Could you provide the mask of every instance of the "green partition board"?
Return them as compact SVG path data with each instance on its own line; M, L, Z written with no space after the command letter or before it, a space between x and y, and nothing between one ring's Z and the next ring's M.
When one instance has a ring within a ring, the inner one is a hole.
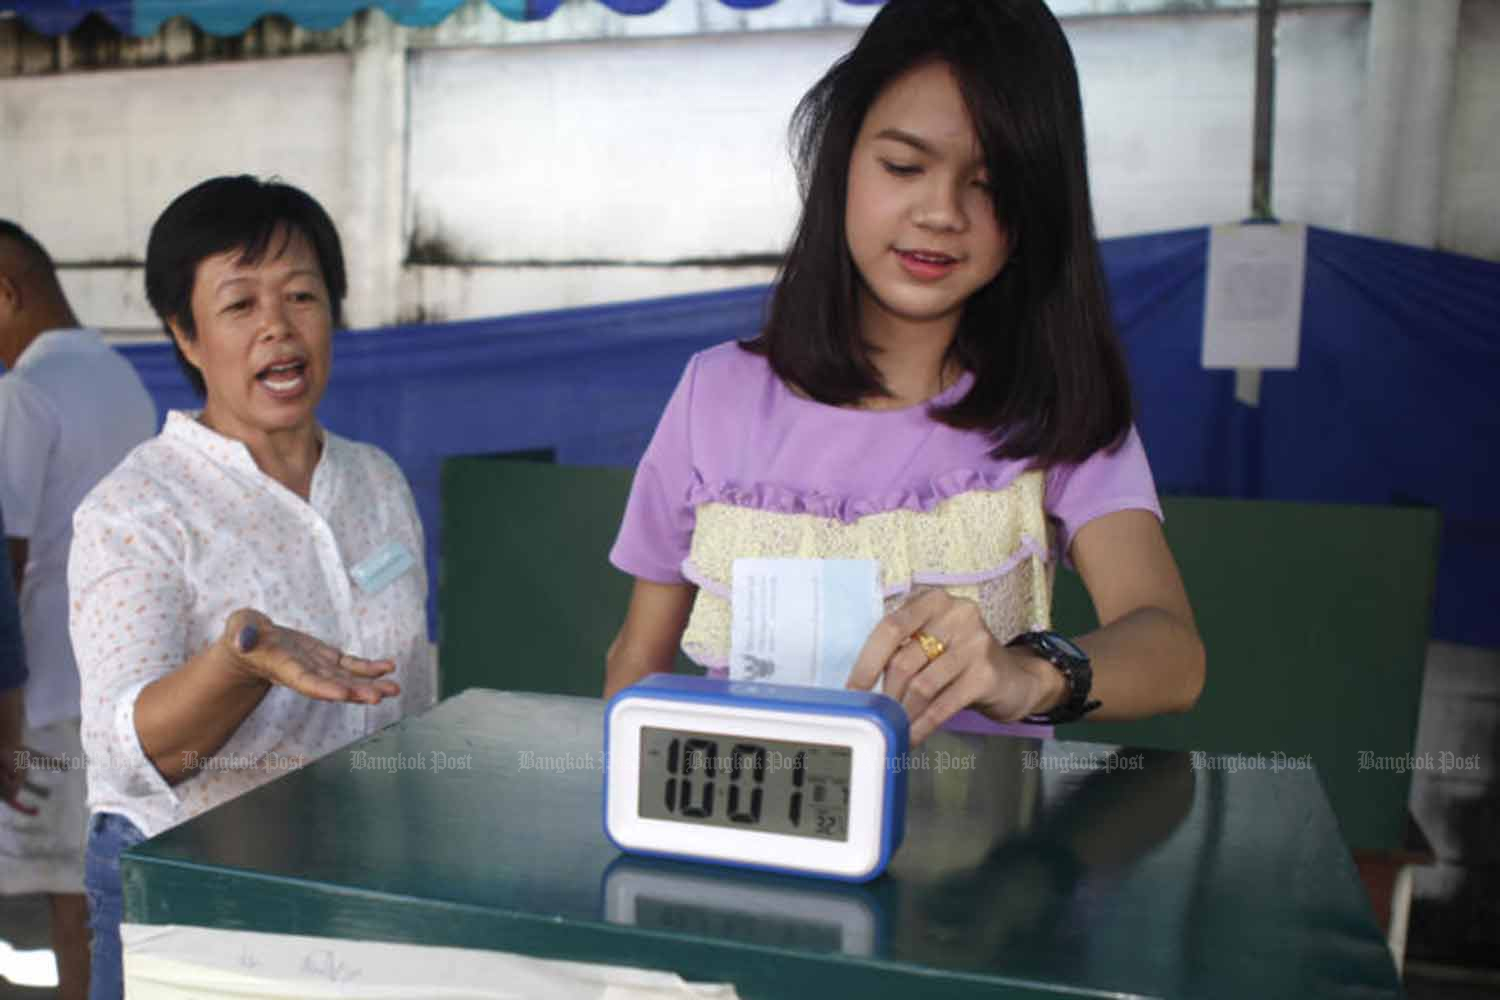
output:
M1437 548L1438 516L1431 510L1164 497L1167 537L1180 566L1208 652L1208 683L1198 706L1189 713L1129 723L1085 723L1059 729L1059 737L1174 749L1261 754L1265 764L1310 755L1325 783L1348 843L1352 848L1393 849L1402 845L1411 773L1360 768L1360 753L1398 758L1412 751L1419 706ZM443 695L477 687L593 696L601 691L605 651L623 619L633 581L607 563L632 476L631 470L575 467L487 458L457 458L444 463L440 627ZM1076 573L1058 572L1054 619L1059 630L1073 635L1096 627L1092 606ZM696 670L679 656L678 670Z
M1167 748L1250 754L1251 766L1311 756L1351 848L1390 850L1402 846L1412 774L1361 765L1361 754L1398 759L1412 753L1420 702L1440 525L1437 513L1427 509L1164 497L1165 533L1181 570L1207 652L1207 684L1198 704L1191 712L1128 723L1082 723L1059 728L1058 737ZM1098 626L1091 603L1076 573L1058 573L1053 622L1060 631L1076 635Z
M634 473L627 469L575 467L499 458L464 457L445 461L442 480L442 545L439 578L441 693L445 697L471 687L595 696L603 690L605 654L625 615L633 580L607 562ZM694 672L692 665L680 657L679 670Z
M1196 767L1186 752L1129 750L1114 758L1095 745L938 732L909 759L906 837L885 876L861 885L622 856L602 832L603 704L601 700L473 689L184 823L125 853L121 867L127 921L472 948L675 971L692 981L732 982L745 1000L1025 997L1375 998L1401 995L1393 963L1317 780L1308 772L1236 772Z

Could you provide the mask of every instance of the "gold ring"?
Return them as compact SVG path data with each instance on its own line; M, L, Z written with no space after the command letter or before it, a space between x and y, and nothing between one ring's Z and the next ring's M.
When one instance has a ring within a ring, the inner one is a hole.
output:
M946 648L943 642L922 629L917 629L911 636L921 648L929 663L937 659L944 653Z

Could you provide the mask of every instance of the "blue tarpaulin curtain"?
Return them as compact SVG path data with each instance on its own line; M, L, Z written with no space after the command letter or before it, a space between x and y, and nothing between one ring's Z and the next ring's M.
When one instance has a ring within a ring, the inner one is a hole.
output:
M1208 230L1198 229L1104 241L1103 250L1113 302L1136 393L1139 426L1161 491L1173 494L1435 507L1444 517L1433 634L1441 640L1500 647L1500 460L1500 264L1310 228L1300 367L1264 373L1258 408L1234 400L1234 374L1200 367ZM767 289L756 288L460 323L345 333L335 339L335 369L320 416L335 431L380 445L401 464L412 484L427 533L430 567L437 568L440 466L445 456L551 449L563 463L632 466L638 459L690 353L727 339L752 337L760 323ZM126 348L162 409L198 405L165 344Z
M203 30L214 35L235 35L243 33L264 15L282 15L305 29L324 30L336 27L359 10L377 7L395 21L408 27L429 27L439 23L461 4L462 0L10 0L0 4L0 11L11 11L22 17L32 29L48 35L70 32L86 15L96 12L121 32L135 36L153 35L166 20L179 15L189 18ZM565 0L486 0L502 14L514 20L545 20L561 6ZM665 5L668 0L594 0L623 15L649 14ZM773 5L777 0L717 0L725 6L737 9L757 9ZM882 0L841 0L852 5L870 5Z

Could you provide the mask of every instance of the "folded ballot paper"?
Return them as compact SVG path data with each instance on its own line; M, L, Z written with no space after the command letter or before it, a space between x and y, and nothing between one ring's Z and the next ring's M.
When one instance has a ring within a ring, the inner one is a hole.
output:
M884 613L877 560L740 558L734 561L732 575L730 678L842 689L867 638Z
M206 997L264 1000L316 1000L320 998L466 1000L737 1000L735 989L728 984L689 984L674 974L616 966L540 959L511 953L179 926L122 924L125 991L130 1000L201 1000Z

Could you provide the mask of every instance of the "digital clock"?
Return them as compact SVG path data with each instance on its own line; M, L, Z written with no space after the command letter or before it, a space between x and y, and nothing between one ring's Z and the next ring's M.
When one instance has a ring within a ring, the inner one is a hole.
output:
M672 675L654 675L616 694L605 710L604 830L615 845L628 852L862 882L880 874L903 838L909 725L901 705L882 694Z

